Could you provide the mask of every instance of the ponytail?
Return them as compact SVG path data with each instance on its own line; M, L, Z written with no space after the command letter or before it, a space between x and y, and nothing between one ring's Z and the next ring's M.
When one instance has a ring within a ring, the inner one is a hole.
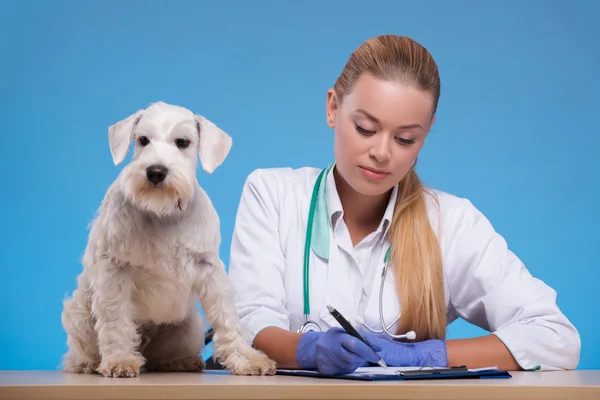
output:
M413 167L399 184L398 197L389 233L392 248L390 262L394 269L396 280L396 287L402 311L398 326L399 332L414 331L417 336L416 340L438 339L445 338L446 328L446 309L444 291L443 266L440 247L436 236L430 224L425 199L425 190Z

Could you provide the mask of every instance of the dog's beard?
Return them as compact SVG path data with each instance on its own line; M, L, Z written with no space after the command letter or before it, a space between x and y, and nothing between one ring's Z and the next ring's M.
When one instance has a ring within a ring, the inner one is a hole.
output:
M146 176L145 169L140 169L132 168L125 172L123 188L124 195L139 209L162 217L175 213L184 212L194 193L194 179L190 178L190 174L176 168L170 168L166 180L156 185L149 181Z

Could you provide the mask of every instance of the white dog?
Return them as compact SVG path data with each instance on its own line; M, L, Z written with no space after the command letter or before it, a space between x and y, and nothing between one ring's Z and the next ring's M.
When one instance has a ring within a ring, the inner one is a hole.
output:
M208 321L214 328L214 358L235 375L265 375L275 373L275 363L263 353L251 347L240 327L224 266L219 256L220 236L220 221L211 201L196 179L197 155L205 172L212 173L228 155L232 142L228 135L207 119L184 108L158 102L109 127L109 144L114 163L118 165L127 155L131 142L135 142L134 158L109 188L92 225L86 250L82 260L84 268L72 297L65 300L62 322L68 336L67 342L69 349L63 359L63 367L68 372L97 373L113 377L136 377L142 368L151 371L201 371L205 366L200 354L204 345L204 326L196 307L196 300L200 301Z

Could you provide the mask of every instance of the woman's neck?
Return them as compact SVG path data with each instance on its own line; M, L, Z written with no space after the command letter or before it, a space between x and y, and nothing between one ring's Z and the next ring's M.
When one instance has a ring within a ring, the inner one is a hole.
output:
M334 167L334 178L342 207L344 211L344 220L349 230L354 246L369 234L377 229L382 219L390 199L391 190L378 196L370 196L359 193L351 187Z

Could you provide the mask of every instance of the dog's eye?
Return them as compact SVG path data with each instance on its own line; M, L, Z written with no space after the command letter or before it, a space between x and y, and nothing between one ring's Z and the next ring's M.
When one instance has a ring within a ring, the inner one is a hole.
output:
M180 138L178 139L176 139L175 142L177 146L177 147L182 148L186 148L189 146L190 142L189 140Z
M142 136L139 138L139 142L141 146L146 146L150 141L146 136Z

